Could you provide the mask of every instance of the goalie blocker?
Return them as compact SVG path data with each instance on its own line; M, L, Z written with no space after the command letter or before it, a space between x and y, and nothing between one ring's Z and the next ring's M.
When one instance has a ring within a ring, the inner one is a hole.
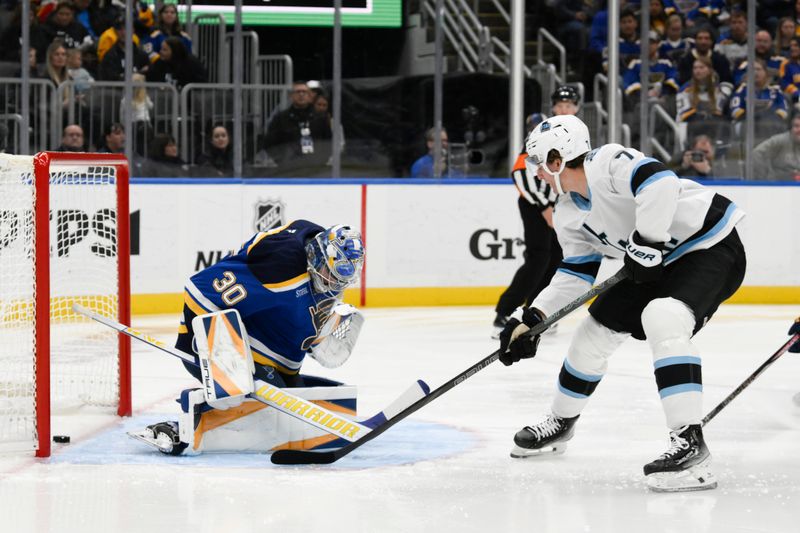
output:
M194 317L192 321L203 388L184 390L180 396L181 414L178 421L155 424L130 435L169 454L197 454L203 451L228 452L268 452L280 449L311 450L338 448L344 443L336 434L284 413L248 396L254 392L254 365L246 330L237 311L232 309ZM351 305L335 309L322 331L314 352L330 366L336 366L348 358L363 320ZM356 388L320 377L303 376L305 387L292 387L292 393L330 411L344 415L340 422L356 415ZM323 418L331 416L320 411L317 422L325 424Z

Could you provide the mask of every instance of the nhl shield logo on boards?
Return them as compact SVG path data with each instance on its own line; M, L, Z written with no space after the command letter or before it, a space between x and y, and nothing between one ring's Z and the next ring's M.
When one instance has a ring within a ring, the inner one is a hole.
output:
M265 200L259 200L256 204L256 214L254 222L254 229L259 232L268 231L279 227L285 224L285 204L278 199L269 199Z

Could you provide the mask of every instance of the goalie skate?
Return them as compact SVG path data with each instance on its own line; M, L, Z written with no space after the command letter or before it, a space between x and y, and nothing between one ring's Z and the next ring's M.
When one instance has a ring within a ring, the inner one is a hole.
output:
M670 433L670 448L654 461L644 466L644 472L648 487L655 492L680 492L712 489L717 487L717 482L711 468L711 455L703 439L701 425L690 425Z
M574 426L580 415L570 418L562 418L551 414L542 422L534 426L527 426L515 434L514 441L515 445L510 454L514 458L525 458L534 456L563 454L567 447L566 442L572 438L574 433Z
M188 445L180 441L178 423L169 421L148 426L143 430L136 432L128 432L129 436L156 448L162 453L169 455L180 455Z

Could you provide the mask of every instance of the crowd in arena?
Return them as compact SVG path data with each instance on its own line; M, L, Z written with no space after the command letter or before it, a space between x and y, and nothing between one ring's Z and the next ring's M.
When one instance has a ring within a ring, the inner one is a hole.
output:
M638 125L643 89L650 104L659 104L684 128L687 151L671 163L680 174L704 177L742 177L744 122L747 115L747 25L745 0L650 0L650 28L640 30L640 2L621 0L619 12L619 73L624 94L623 121L631 126L634 144L638 144ZM28 62L30 78L49 80L57 87L71 80L71 89L62 92L64 108L80 100L92 81L122 81L125 75L125 3L119 0L30 0L30 54ZM755 106L751 113L755 122L755 139L759 152L771 154L771 168L757 177L765 179L795 180L800 174L800 126L793 129L791 117L800 109L800 0L758 0L756 14L758 29L751 39L755 49ZM172 132L153 124L153 103L144 88L135 89L130 105L120 101L120 113L92 125L92 139L85 130L83 149L114 150L105 143L108 132L121 127L122 109L130 109L136 152L137 174L186 175L190 166L195 175L232 175L231 123L211 122L202 126L204 140L182 161ZM332 152L332 123L327 96L318 83L293 85L288 108L271 116L267 129L259 134L258 148L246 157L264 168L284 167L288 175L329 166ZM207 82L209 67L193 54L194 43L182 26L175 3L138 3L133 18L134 82L165 82L179 90L188 84ZM604 97L591 94L596 73L608 74L608 8L606 0L528 1L528 19L549 29L565 45L570 80L584 82L589 100ZM15 66L14 76L20 76L22 10L20 2L0 1L0 63ZM649 52L649 84L642 88L640 50L645 41ZM98 118L83 116L78 105L78 118L61 124L59 128L84 128Z

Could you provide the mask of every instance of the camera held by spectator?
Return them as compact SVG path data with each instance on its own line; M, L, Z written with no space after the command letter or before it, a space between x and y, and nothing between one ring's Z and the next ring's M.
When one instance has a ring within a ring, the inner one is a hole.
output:
M706 135L698 135L693 141L690 148L683 153L680 167L676 173L680 176L692 177L709 178L713 177L713 164L715 156L715 150L714 145L710 137Z

